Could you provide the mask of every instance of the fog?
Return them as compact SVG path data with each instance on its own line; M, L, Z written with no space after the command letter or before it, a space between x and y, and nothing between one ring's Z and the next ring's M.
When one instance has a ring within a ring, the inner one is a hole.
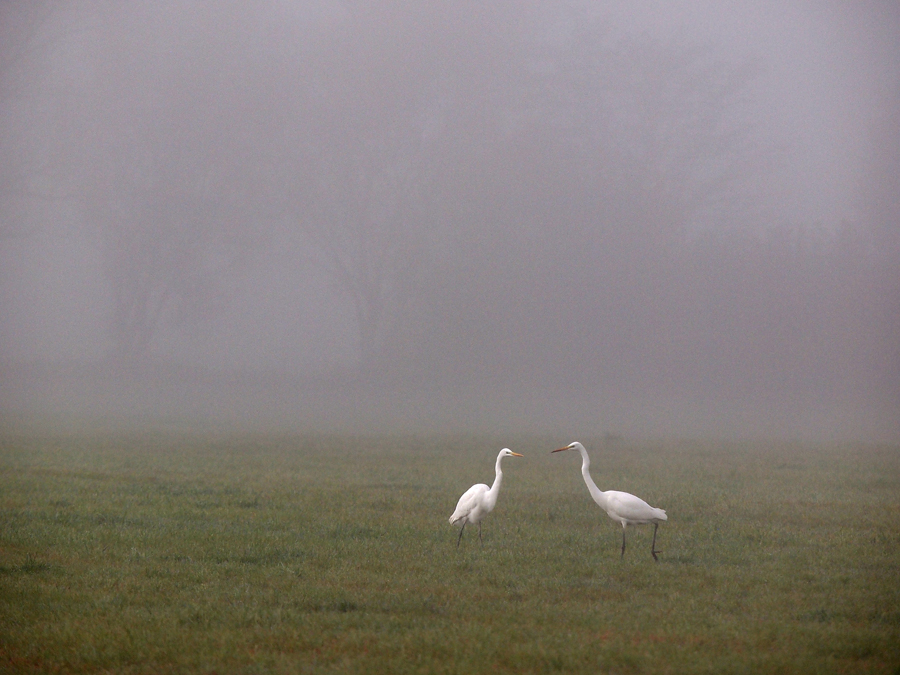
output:
M554 432L565 442L587 434L900 441L900 10L893 2L568 2L134 1L18 1L0 4L0 413L5 423L366 431Z

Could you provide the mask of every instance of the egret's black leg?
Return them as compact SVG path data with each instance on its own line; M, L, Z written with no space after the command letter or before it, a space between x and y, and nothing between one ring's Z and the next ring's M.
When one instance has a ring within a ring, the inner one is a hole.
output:
M464 519L462 528L460 529L460 533L458 538L457 547L458 549L460 544L460 543L463 532L467 521L466 522Z
M626 542L625 538L626 532L627 527L623 525L623 538L621 552L621 557L624 557L625 550L626 546Z
M658 527L658 523L654 523L654 533L652 542L651 547L651 553L654 560L658 561L657 554L662 552L655 549L655 545Z
M480 521L479 522L479 538L482 546L483 546L482 529L482 525Z

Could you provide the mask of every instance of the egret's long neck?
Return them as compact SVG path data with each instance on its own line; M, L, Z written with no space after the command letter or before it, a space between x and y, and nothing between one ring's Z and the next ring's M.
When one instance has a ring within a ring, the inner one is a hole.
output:
M503 458L502 455L497 458L495 466L495 479L490 489L490 493L495 496L499 491L502 481L503 474L501 468L501 462Z
M606 499L606 495L597 487L592 478L589 471L590 465L590 460L586 451L583 447L578 447L583 460L582 469L583 478L592 497L598 504L605 508Z

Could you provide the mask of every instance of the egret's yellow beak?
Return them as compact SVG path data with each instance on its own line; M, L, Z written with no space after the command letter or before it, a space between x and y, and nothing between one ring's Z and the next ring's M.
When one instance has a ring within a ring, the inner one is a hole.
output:
M571 449L569 446L565 446L567 447L560 448L552 451L551 454L557 452L563 451Z
M517 457L524 457L522 454L514 452L511 452L511 455Z

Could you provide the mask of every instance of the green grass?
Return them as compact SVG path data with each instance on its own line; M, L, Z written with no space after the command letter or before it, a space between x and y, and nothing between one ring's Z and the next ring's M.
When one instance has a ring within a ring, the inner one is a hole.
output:
M660 563L649 555L651 528L630 529L627 556L619 558L620 528L593 504L581 479L576 453L548 454L570 438L383 437L363 438L315 436L206 437L166 435L49 437L0 436L0 672L233 673L363 672L372 673L900 673L900 447L603 442L585 437L598 486L631 491L668 510L669 522L659 528ZM496 452L506 444L526 457L504 462L505 478L497 508L484 523L484 547L471 527L456 550L456 530L446 522L460 494L474 482L491 482Z

